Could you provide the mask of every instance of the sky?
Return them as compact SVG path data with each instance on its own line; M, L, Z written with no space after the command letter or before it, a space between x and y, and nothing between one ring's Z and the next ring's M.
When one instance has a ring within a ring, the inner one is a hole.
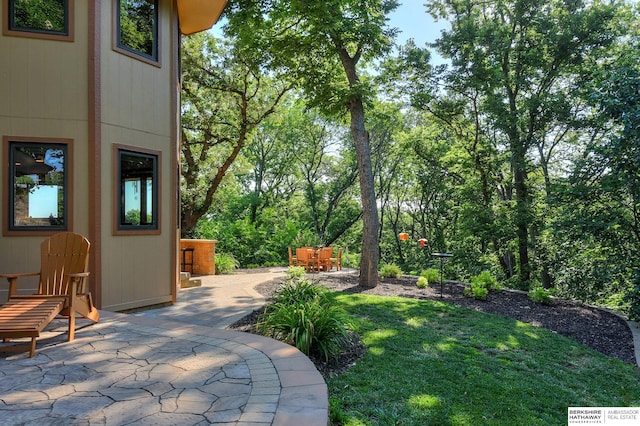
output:
M431 43L440 37L442 30L450 28L448 22L441 20L436 22L426 10L424 4L424 0L403 0L400 5L393 13L389 15L389 25L392 27L397 27L400 31L396 39L397 45L403 45L408 39L412 38L418 47L425 47L425 43ZM432 50L432 63L437 64L445 61Z
M435 22L433 18L427 12L422 0L403 0L400 5L393 13L389 15L389 25L400 29L400 33L397 37L398 44L404 44L409 38L413 38L419 47L423 47L425 43L429 43L433 42L439 37L442 30L449 27L447 22L443 21Z
M400 31L396 39L397 44L402 45L409 39L413 38L418 47L424 47L426 43L434 42L440 35L441 31L449 27L447 22L443 21L435 22L433 18L427 13L424 4L425 0L402 0L401 3L393 13L389 15L389 25L392 27L397 27ZM223 21L220 21L212 28L213 34L220 37ZM432 62L442 62L442 59L434 52L432 58Z

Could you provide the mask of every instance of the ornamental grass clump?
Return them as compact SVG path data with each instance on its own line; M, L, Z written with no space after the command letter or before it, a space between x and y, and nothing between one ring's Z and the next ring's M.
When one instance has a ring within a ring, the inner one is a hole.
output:
M291 280L275 294L273 303L266 307L257 324L257 331L263 335L274 338L294 346L306 355L316 355L324 358L326 362L340 353L347 341L346 317L342 310L333 305L326 289L303 279L298 281Z
M380 273L381 278L401 278L403 274L403 273L400 267L394 264L387 264L382 266Z
M240 266L238 261L233 255L224 253L219 253L215 255L215 274L230 274L234 272Z

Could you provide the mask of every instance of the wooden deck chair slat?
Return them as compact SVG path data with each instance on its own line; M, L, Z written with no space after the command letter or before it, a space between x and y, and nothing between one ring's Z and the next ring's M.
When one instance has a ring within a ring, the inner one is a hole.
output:
M34 355L36 338L48 323L59 314L68 317L68 341L74 340L76 314L98 323L100 314L93 305L90 293L85 292L90 244L87 239L80 235L71 233L59 233L41 243L41 264L40 273L24 274L2 274L10 282L10 293L8 302L0 307L0 338L5 340L17 337L32 337L30 348L30 356ZM38 294L29 296L15 295L16 281L20 276L40 275ZM0 351L7 350L4 346Z

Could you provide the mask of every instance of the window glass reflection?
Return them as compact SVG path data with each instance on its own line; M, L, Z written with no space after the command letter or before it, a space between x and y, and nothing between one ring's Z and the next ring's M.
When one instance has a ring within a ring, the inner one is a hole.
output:
M148 228L157 229L157 214L156 209L157 203L156 199L157 195L156 181L157 177L157 157L150 154L137 153L121 150L119 155L120 161L120 229Z
M129 51L140 54L151 59L157 60L157 0L119 0L118 17L118 46Z
M10 207L11 213L10 228L14 229L37 228L47 227L54 228L62 228L66 227L65 214L66 201L65 192L66 183L65 168L66 145L50 144L12 143L10 148L11 166L11 200Z
M9 26L11 30L20 31L50 33L64 35L68 35L68 4L67 0L10 0L9 5Z

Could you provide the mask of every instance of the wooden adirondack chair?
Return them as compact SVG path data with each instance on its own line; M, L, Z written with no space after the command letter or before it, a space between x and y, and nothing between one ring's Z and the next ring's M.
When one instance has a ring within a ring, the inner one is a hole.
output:
M60 315L68 318L68 341L74 340L76 314L95 322L99 322L99 313L93 304L91 296L86 287L90 242L81 235L65 232L54 235L41 243L41 272L17 274L0 274L0 278L6 278L9 283L9 297L7 302L0 307L0 336L6 344L13 338L31 337L30 357L34 356L37 336L56 316ZM34 295L17 295L17 279L30 276L39 276L39 286L38 293ZM0 347L0 351L15 351L24 350L22 346Z

